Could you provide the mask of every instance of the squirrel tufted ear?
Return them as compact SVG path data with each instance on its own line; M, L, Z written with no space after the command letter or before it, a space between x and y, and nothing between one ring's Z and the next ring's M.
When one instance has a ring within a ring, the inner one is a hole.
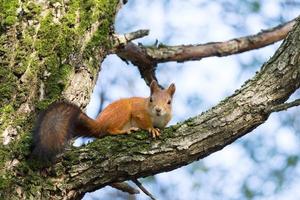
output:
M151 96L158 88L159 88L156 80L153 80L150 85Z
M174 83L172 83L168 88L167 90L171 96L173 96L175 92L176 88Z

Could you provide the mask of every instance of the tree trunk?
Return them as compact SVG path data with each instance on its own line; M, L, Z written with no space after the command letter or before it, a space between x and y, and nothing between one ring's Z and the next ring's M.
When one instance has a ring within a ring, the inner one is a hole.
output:
M300 22L298 18L295 28L270 60L264 64L254 78L248 81L232 95L207 112L164 130L160 139L151 139L146 132L141 132L130 135L110 136L96 141L84 147L78 148L73 147L65 152L52 167L45 170L38 170L32 160L28 159L31 149L31 134L36 113L47 106L53 101L64 98L76 103L82 107L86 105L95 82L99 65L112 46L111 38L113 21L117 8L118 1L90 1L49 2L21 3L17 1L8 1L0 5L1 33L0 104L1 108L0 125L0 198L7 199L79 199L87 192L101 188L113 182L148 176L177 168L204 157L224 147L266 121L271 112L273 107L286 101L291 94L300 86Z
M113 24L118 4L118 0L91 0L83 1L79 0L69 1L25 1L8 0L0 2L0 66L0 170L0 199L13 199L48 198L56 193L41 193L43 186L39 181L41 175L31 171L26 160L31 150L31 134L37 111L45 109L51 102L61 99L66 99L79 105L83 108L87 105L99 71L99 65L112 45L111 36L113 32ZM34 173L34 177L28 175ZM48 186L52 185L50 181Z

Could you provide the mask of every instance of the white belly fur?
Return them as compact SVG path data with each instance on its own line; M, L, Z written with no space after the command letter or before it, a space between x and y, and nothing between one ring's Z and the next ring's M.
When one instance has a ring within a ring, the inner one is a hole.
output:
M162 129L163 128L167 125L168 121L167 120L168 117L165 115L163 116L154 116L152 120L153 120L153 125L154 127Z

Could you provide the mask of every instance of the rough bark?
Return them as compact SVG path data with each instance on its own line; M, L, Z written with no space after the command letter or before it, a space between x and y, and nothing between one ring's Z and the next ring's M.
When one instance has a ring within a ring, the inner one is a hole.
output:
M79 199L87 192L100 188L113 182L148 176L177 168L204 157L224 147L266 121L271 112L273 107L286 101L291 94L300 86L300 21L272 58L266 63L262 67L255 77L248 81L232 95L207 112L164 130L160 139L151 139L147 133L141 132L126 136L107 137L96 141L84 147L68 149L50 168L39 170L33 160L27 159L30 153L31 135L34 114L37 110L46 107L49 103L62 97L73 100L81 105L85 105L93 86L98 67L110 46L111 27L117 6L115 1L82 1L69 4L32 2L22 3L18 1L9 1L15 3L11 6L12 12L3 5L0 5L1 10L5 7L6 11L1 13L1 47L0 51L1 61L0 76L1 82L0 147L0 199ZM28 17L33 19L30 23Z
M260 32L256 34L243 37L237 38L222 42L213 42L205 44L189 45L183 45L173 46L161 45L157 48L145 48L146 54L154 61L158 63L173 61L182 62L192 60L199 60L206 57L217 56L221 57L224 56L240 53L253 49L257 49L272 44L285 38L288 33L292 28L295 23L295 19L291 21L277 26Z
M143 79L144 79L149 86L152 80L156 80L155 71L158 63L170 62L171 61L182 62L194 60L200 60L207 57L217 56L221 57L244 52L249 50L261 48L281 40L284 39L295 23L295 18L294 20L260 32L254 35L237 38L222 42L212 42L204 44L170 46L162 44L150 46L137 45L131 42L116 51L117 55L122 59L130 62L137 66Z
M41 188L38 181L33 177L26 179L30 184L19 182L19 176L25 176L26 172L17 172L14 168L26 165L26 156L30 154L31 136L35 116L38 111L46 108L50 103L59 99L66 99L75 103L84 108L88 102L99 71L99 64L103 59L112 46L112 31L118 0L93 0L83 1L79 0L69 1L29 1L8 0L0 2L0 199L29 199L30 195L35 196Z
M60 173L55 178L60 177L60 179L52 182L54 185L61 184L61 180L70 187L60 189L67 194L71 191L76 198L79 197L87 191L92 191L115 181L122 181L156 174L162 172L169 171L188 164L221 149L234 141L238 138L250 132L255 128L266 121L268 117L272 112L272 107L279 105L286 101L292 93L300 87L300 22L299 19L295 28L269 61L264 64L259 72L252 79L247 81L244 85L231 96L227 98L214 107L202 114L174 126L168 128L163 131L161 138L152 140L147 133L137 133L130 136L108 137L98 140L87 146L82 148L74 148L63 155L62 160L54 166L55 171ZM43 192L50 192L46 190Z

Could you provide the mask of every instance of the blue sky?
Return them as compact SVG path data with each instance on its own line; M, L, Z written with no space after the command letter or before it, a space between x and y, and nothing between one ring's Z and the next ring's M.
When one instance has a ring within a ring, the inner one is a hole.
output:
M146 187L159 199L171 198L176 199L215 199L219 197L223 199L241 199L240 192L240 186L246 179L254 190L258 190L264 187L264 199L295 199L300 196L300 192L297 188L300 182L292 178L288 188L273 196L276 187L271 180L262 180L260 173L265 173L269 165L273 168L284 164L284 159L278 155L272 160L265 160L268 154L263 146L276 147L278 151L288 154L299 153L300 142L293 129L282 126L280 117L284 114L272 114L267 122L242 139L228 146L221 151L211 155L204 159L191 165L166 173L155 175L156 184L145 182ZM119 34L142 29L150 29L150 35L136 41L145 44L154 44L156 40L171 45L204 43L215 41L223 41L233 38L253 34L276 25L282 21L289 20L299 15L300 7L286 10L279 5L283 2L262 0L259 12L252 11L244 4L237 0L230 2L236 4L236 9L227 8L224 0L217 1L181 0L164 1L160 0L145 0L141 1L131 0L120 11L116 20L116 30ZM176 92L173 105L174 111L174 116L170 124L174 124L187 118L201 113L231 94L243 84L247 79L251 78L260 67L262 63L268 60L273 54L280 44L280 42L265 48L232 56L219 58L213 57L191 62L180 63L172 62L158 65L157 76L160 83L166 86L172 82L176 83ZM132 96L149 96L149 90L135 66L128 65L115 55L109 55L102 64L102 70L87 110L88 115L96 117L100 105L99 94L104 91L106 98L104 105L121 98ZM249 142L256 143L258 139L264 142L256 147L262 152L262 162L269 163L261 172L257 171L257 165L240 143ZM114 189L106 188L92 194L87 194L84 199L86 200L94 198L107 199ZM300 169L299 167L292 172L299 177ZM136 199L147 199L146 195L140 194ZM296 112L294 107L289 113ZM162 192L162 187L167 189Z

